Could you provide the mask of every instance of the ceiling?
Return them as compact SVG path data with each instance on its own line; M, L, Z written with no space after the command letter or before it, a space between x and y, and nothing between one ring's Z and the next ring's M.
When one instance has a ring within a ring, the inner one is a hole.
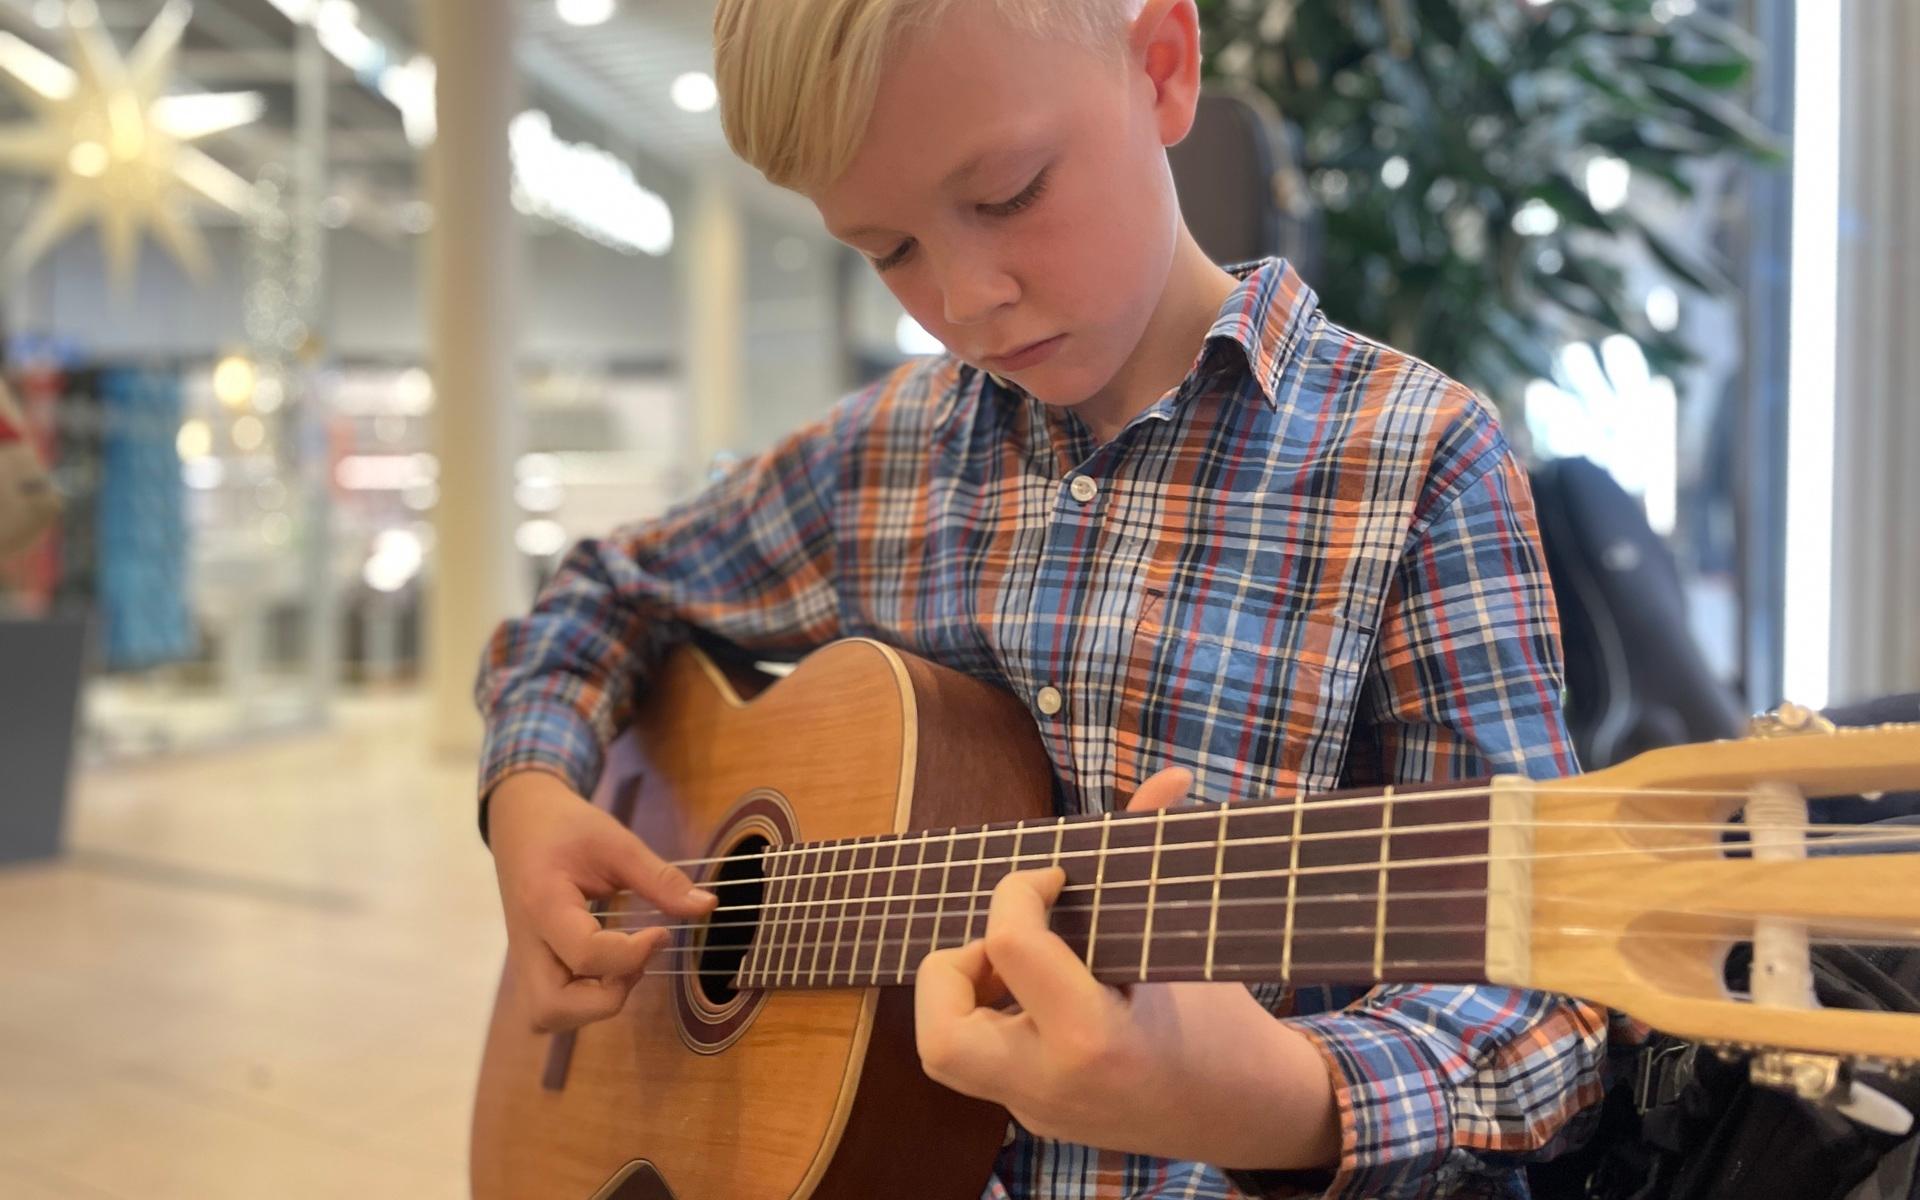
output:
M559 20L551 0L515 0L519 25L515 53L528 103L550 110L565 137L596 142L632 160L644 183L650 171L667 171L684 182L699 173L716 172L731 180L752 211L790 231L819 233L818 220L805 203L766 184L728 154L716 113L687 114L670 101L670 87L679 74L711 69L711 0L621 0L615 17L598 28L575 28ZM238 172L250 175L269 163L293 161L295 28L270 0L195 0L175 85L181 90L255 90L267 97L267 116L256 125L211 139L206 147ZM328 157L335 188L362 201L399 204L417 197L418 152L407 142L396 107L330 57ZM361 28L387 44L393 62L422 51L422 0L358 0ZM43 26L60 0L0 0L0 27L67 58L60 34ZM94 0L111 35L125 49L160 11L163 0Z

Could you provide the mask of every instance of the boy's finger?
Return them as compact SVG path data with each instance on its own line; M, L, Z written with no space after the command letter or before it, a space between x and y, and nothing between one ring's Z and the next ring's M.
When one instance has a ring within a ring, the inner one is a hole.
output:
M668 914L681 917L692 917L706 914L718 904L717 896L696 886L685 872L664 860L636 836L622 828L606 847L608 872L618 884L640 896Z
M1090 974L1082 960L1048 925L1048 911L1064 885L1065 873L1058 868L1012 872L995 887L991 897L984 952L1026 1014L1030 1014L1043 1036L1057 1029L1069 1029L1096 1018L1114 1001L1111 993Z
M1192 789L1193 773L1185 768L1169 768L1156 773L1143 783L1126 805L1126 812L1151 811L1178 805L1186 800Z
M528 965L522 977L527 989L527 1009L531 1024L536 1032L549 1033L572 1029L614 1016L621 1011L637 976L598 978L570 978L568 968L543 944L527 949Z
M976 941L959 948L931 953L922 960L915 978L915 1041L924 1068L933 1079L968 1095L985 1096L991 1081L1003 1081L1017 1068L1017 1056L1011 1051L1017 1018L981 1007L982 989L995 981L982 942Z
M655 927L631 933L602 927L600 921L586 908L583 900L557 899L544 904L535 917L536 932L573 976L600 977L638 974L648 957L666 936L666 930Z

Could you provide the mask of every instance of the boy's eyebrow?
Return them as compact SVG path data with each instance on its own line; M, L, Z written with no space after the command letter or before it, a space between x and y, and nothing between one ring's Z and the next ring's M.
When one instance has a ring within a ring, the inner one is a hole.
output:
M975 155L949 173L942 182L942 189L951 189L974 174L991 158L997 154L1010 153L1017 153L1017 151L1010 151L1003 147L995 147L981 152Z

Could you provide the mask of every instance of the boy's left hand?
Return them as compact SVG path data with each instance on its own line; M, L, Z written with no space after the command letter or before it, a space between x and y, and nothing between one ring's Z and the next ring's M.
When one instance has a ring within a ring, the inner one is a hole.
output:
M1332 1166L1338 1155L1339 1131L1330 1078L1318 1050L1301 1034L1269 1014L1240 983L1101 984L1067 943L1049 930L1048 911L1066 881L1064 871L1052 869L1011 872L993 891L985 936L962 947L930 953L921 963L916 984L916 1036L923 1067L933 1079L965 1094L1003 1104L1024 1127L1041 1136L1140 1154L1248 1168ZM1128 811L1149 811L1181 802L1192 784L1190 772L1175 768L1149 778L1128 804ZM1018 1008L991 1007L1010 996Z

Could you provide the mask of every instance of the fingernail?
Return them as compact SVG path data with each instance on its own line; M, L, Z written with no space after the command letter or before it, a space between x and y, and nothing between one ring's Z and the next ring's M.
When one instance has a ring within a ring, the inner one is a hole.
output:
M687 893L689 897L697 901L712 900L717 900L717 897L711 892L704 889L694 888Z

